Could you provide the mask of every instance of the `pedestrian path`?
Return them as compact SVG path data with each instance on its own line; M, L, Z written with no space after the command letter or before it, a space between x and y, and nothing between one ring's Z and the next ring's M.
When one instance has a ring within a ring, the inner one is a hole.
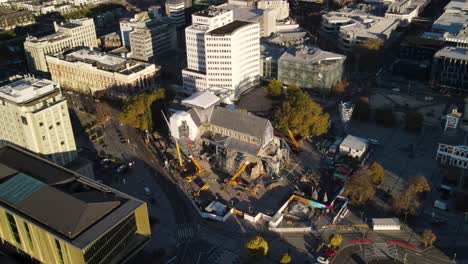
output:
M238 256L231 252L218 248L211 252L207 258L207 261L203 263L216 264L240 264L241 262Z
M179 242L183 243L191 241L194 237L195 237L197 229L192 225L188 224L183 224L185 225L180 225L177 229L177 238Z

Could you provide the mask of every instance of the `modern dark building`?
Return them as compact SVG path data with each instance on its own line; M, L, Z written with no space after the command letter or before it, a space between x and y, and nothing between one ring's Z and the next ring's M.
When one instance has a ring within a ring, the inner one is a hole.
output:
M434 87L448 88L448 89L468 91L468 48L463 48L447 47L435 53L434 59L432 65L431 78L431 82Z
M20 252L42 263L76 264L121 263L125 262L136 253L148 242L151 234L146 203L102 184L97 183L91 180L34 155L12 147L2 147L0 151L0 234L2 243L6 246L15 248Z

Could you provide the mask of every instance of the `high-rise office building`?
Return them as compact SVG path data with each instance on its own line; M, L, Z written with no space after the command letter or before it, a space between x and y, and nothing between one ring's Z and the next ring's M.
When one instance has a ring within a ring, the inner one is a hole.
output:
M27 37L24 46L29 68L35 72L48 72L48 68L45 57L49 54L60 52L68 48L75 47L91 47L89 48L97 47L97 42L95 26L92 18L83 18L85 19L70 20L69 22L60 24L61 25L54 24L55 29L55 33L41 38L33 37Z
M150 239L151 233L146 203L102 184L97 183L39 157L9 146L0 149L0 236L2 243L15 248L20 252L42 263L57 264L79 264L122 263L126 261L139 251Z
M0 140L2 144L13 144L45 156L50 160L58 164L63 165L67 164L74 160L77 156L76 151L76 146L66 100L62 95L59 86L51 81L43 79L25 78L0 87Z
M259 82L260 70L260 29L258 23L254 23L245 21L233 20L233 11L212 7L196 13L192 15L192 25L186 28L187 68L183 70L183 74L184 88L193 92L197 91L214 90L220 91L226 95L232 100L237 100L241 94Z

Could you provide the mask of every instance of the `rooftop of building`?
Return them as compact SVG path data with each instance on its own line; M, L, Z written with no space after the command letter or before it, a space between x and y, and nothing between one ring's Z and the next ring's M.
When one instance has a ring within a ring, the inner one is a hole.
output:
M204 109L208 108L220 102L220 98L208 91L204 91L206 92L198 92L183 100L182 100L181 104L193 107L198 107Z
M442 49L435 53L434 58L441 57L456 59L463 60L468 60L468 48L454 47L446 47Z
M215 6L210 6L209 8L199 11L193 14L193 15L197 16L201 16L211 18L227 12L230 10L214 7Z
M287 48L270 45L267 44L267 43L263 43L260 45L260 49L261 57L265 58L269 58L273 61L277 61L286 50L286 49Z
M27 103L57 91L59 89L57 85L53 82L49 80L45 79L27 78L23 78L25 79L18 80L0 87L0 98L6 99L10 101L18 104L22 104Z
M79 62L92 65L97 68L101 70L112 72L116 72L127 75L140 71L152 65L144 62L137 61L119 56L114 53L107 53L99 51L91 50L87 48L80 48L76 50L71 50L53 55L48 55L46 56L56 57L62 60L73 62Z
M366 139L350 135L347 135L341 143L340 145L345 146L351 149L358 150L362 151L366 149L368 144L368 140Z
M254 24L252 22L236 20L223 26L215 29L208 32L209 35L218 36L231 35L237 31L238 30L248 25Z
M239 20L246 21L255 22L267 12L267 10L258 9L254 7L245 7L232 4L226 4L228 3L217 6L217 8L219 8L227 10L232 10L233 12L233 16L234 20Z
M444 13L433 23L432 28L433 31L442 32L446 32L453 35L458 35L460 31L462 31L468 24L468 0L453 0L448 3L444 9Z
M76 28L82 26L79 24L71 22L66 22L68 23L65 23L61 25L60 26L60 27L68 29L71 29Z
M399 22L399 20L392 18L378 17L357 9L344 8L338 11L333 11L328 13L323 16L329 23L346 23L339 28L342 30L349 31L370 38L374 38L378 37L383 34L388 36Z
M46 230L54 235L62 238L79 248L83 248L96 239L140 206L143 202L104 185L95 182L30 153L8 146L0 149L0 204L7 209Z
M344 60L347 56L336 53L324 51L316 47L308 46L303 47L294 47L290 48L281 56L280 60L296 61L304 63L313 63L321 61L330 60Z

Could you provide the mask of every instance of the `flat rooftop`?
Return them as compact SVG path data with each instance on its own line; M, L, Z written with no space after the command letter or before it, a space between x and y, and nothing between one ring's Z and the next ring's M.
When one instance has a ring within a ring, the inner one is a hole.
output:
M22 217L53 234L64 239L79 248L83 248L114 226L140 206L143 202L101 184L95 182L30 153L11 147L7 146L0 149L0 205L13 213Z
M241 20L246 21L255 22L261 17L265 14L266 10L258 9L254 7L242 7L237 5L229 4L223 4L219 6L216 7L227 10L232 10L233 12L233 16L234 20Z
M455 59L464 60L468 60L468 48L447 47L446 47L442 49L435 53L434 57L442 57Z
M68 22L69 23L65 23L59 26L64 28L71 29L76 28L81 26L81 25L76 23Z
M347 56L331 52L324 51L316 47L307 46L298 48L294 47L289 49L281 56L280 60L295 61L305 63L313 63L321 61L330 60L344 60Z
M230 35L237 31L239 29L247 25L253 24L251 22L245 21L236 20L232 22L223 26L210 31L208 34L211 35L217 36Z
M105 65L112 66L116 66L124 64L127 60L127 59L118 56L112 55L107 54L103 52L95 51L87 49L81 49L76 51L66 54L68 55L65 56L74 58L81 61L88 62L98 62Z
M18 104L25 103L32 101L36 99L52 93L58 90L58 86L53 82L49 80L45 79L28 78L24 78L0 87L0 98L3 98Z
M209 8L199 11L192 15L206 17L211 18L227 12L230 10L219 8L215 8L217 7L210 6Z

